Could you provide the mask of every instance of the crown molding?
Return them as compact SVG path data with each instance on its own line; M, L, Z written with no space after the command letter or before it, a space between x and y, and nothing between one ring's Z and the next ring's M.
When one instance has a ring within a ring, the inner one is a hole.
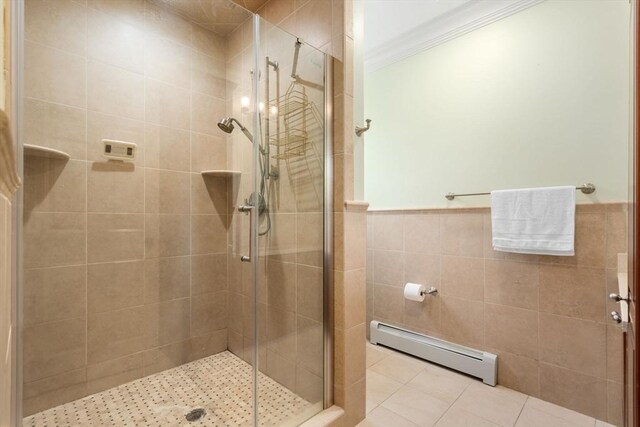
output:
M391 64L400 61L453 39L531 7L545 0L519 0L506 5L497 5L493 2L473 1L442 15L391 40L365 53L365 72L372 72Z

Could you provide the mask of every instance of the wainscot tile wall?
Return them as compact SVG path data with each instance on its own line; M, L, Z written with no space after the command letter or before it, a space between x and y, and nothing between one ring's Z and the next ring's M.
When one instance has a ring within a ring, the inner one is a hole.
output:
M490 212L487 208L372 212L368 214L367 305L368 322L375 319L464 345L495 353L499 356L499 384L618 425L622 425L623 399L623 346L621 329L609 319L608 313L616 308L606 297L617 289L617 254L627 252L627 223L626 204L578 205L576 219L576 256L560 257L512 254L492 250ZM404 300L403 287L407 281L438 287L438 296L428 296L423 303Z

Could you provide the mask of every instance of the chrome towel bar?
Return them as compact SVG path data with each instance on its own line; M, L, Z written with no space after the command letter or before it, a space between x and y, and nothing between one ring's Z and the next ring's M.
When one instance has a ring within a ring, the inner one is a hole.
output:
M447 200L453 200L457 197L467 196L471 196L490 195L490 192L474 193L470 193L458 194L449 192L445 196ZM594 184L590 183L586 183L580 186L576 186L576 190L580 190L583 194L591 194L595 192L596 188Z

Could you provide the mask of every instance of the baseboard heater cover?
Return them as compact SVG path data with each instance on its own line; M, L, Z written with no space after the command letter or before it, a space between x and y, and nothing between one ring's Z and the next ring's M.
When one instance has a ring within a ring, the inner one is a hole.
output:
M401 328L385 324L375 320L370 323L370 343L375 344L380 344L450 368L481 379L486 384L493 386L497 385L497 355L480 351L414 332Z

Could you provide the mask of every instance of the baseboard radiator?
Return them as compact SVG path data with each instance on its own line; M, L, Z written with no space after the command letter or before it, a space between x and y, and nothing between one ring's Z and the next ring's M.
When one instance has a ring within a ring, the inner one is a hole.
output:
M401 328L385 324L374 320L370 325L370 343L375 344L380 344L467 374L482 379L484 383L493 386L497 385L497 355L476 350Z

